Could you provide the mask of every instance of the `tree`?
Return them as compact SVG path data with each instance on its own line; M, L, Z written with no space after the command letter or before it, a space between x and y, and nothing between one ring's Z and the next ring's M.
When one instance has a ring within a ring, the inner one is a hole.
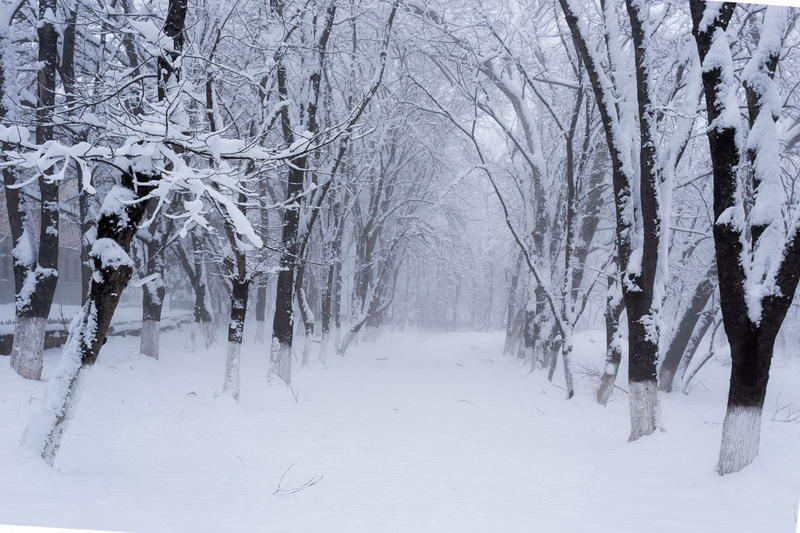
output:
M259 137L224 138L222 132L211 130L200 136L187 134L186 84L176 84L185 55L175 43L175 36L182 34L187 7L186 0L170 0L163 27L173 29L168 42L158 33L161 43L154 61L173 83L165 83L166 96L134 110L110 104L107 97L87 102L105 121L88 124L106 139L105 145L82 142L67 146L51 140L41 144L4 129L2 141L17 149L4 151L5 157L19 168L50 168L60 163L61 169L74 160L89 177L93 165L105 165L117 173L114 185L105 196L96 221L97 232L91 253L92 273L88 299L72 322L68 341L63 350L58 370L50 382L44 409L29 428L27 439L48 462L53 463L68 423L75 409L78 394L85 375L95 362L106 339L110 323L122 293L133 273L133 265L129 256L130 244L151 203L156 203L156 214L168 208L174 196L183 196L177 212L167 214L184 222L177 234L186 235L192 226L209 227L203 211L203 199L208 198L221 207L224 222L232 224L236 232L255 246L262 244L246 217L223 191L237 191L247 164L229 164L235 162L273 166L286 159L295 158L305 150L314 149L319 139L310 139L308 144L289 150L269 150L259 146ZM115 73L108 73L103 89L117 95L130 85L119 86ZM125 18L130 30L136 26L136 18ZM201 166L198 161L213 161L212 166ZM153 36L150 27L137 27Z
M304 157L288 164L286 197L282 229L282 252L276 290L275 309L270 357L270 372L276 375L287 384L291 384L291 359L293 336L293 303L296 294L300 295L300 308L305 318L307 342L313 330L313 322L302 291L297 290L297 273L303 274L303 267L299 262L306 253L308 240L318 218L318 209L311 212L301 228L301 204L305 196L304 181L309 160ZM317 208L321 206L334 180L354 127L381 84L386 65L387 48L399 2L395 0L392 4L382 39L375 76L368 86L367 91L352 111L346 122L345 135L342 140L327 181L318 186L318 191L309 203ZM308 77L309 93L308 101L300 103L305 115L307 131L314 132L318 129L318 103L320 96L320 78L336 10L336 2L330 2L324 25L313 45L317 58ZM282 104L280 115L281 129L286 143L291 145L296 141L289 109L289 94L286 64L286 49L280 51L277 57L276 79L279 98ZM276 3L276 12L279 16L284 17L282 4Z
M29 379L40 379L46 326L58 278L59 220L59 181L44 170L39 173L39 224L40 228L37 254L30 233L33 229L30 213L25 212L25 205L19 202L17 193L12 193L8 212L12 218L21 217L14 224L19 237L15 239L15 281L18 288L16 295L16 327L10 365L22 376ZM37 28L39 69L36 83L35 138L37 144L43 144L54 139L53 113L56 91L56 71L58 64L58 37L55 27L56 0L40 0L38 4L38 19Z
M658 404L656 374L661 303L657 296L657 278L664 259L662 251L662 196L671 185L662 180L662 157L656 149L658 117L655 110L652 82L652 30L647 5L629 0L625 4L630 24L636 83L631 87L626 86L619 70L622 54L615 1L603 1L603 22L610 72L605 72L588 38L585 27L570 0L559 0L574 46L581 58L591 82L602 121L611 162L616 216L616 257L622 277L622 296L627 316L631 426L630 441L655 432L658 422ZM633 142L626 129L633 126L634 116L638 118L638 151L639 169L635 173L630 156ZM635 106L635 114L623 103L618 105L610 84L616 84L615 90ZM638 189L639 197L633 196Z
M737 98L738 86L734 74L727 29L736 7L735 3L709 4L702 0L691 0L692 31L703 66L702 77L708 123L707 134L713 171L714 217L713 233L719 282L720 306L725 330L731 350L732 367L726 415L724 420L718 470L722 475L739 471L753 461L759 449L761 416L775 340L794 296L800 276L800 224L792 219L787 227L781 215L780 169L776 124L781 112L774 76L778 67L787 20L787 8L768 7L764 12L758 45L741 74L747 102L748 124L742 125ZM744 136L744 155L740 150L738 136ZM740 164L747 162L743 176L739 176ZM746 190L752 191L752 200L748 203ZM742 191L741 178L747 189Z

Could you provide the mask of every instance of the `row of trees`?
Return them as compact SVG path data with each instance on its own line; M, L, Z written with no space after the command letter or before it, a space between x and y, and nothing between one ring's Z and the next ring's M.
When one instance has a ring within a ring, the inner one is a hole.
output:
M415 43L429 71L438 73L439 86L425 82L428 112L447 118L473 150L474 170L485 175L494 190L519 253L510 262L506 350L528 360L531 367L546 366L551 380L560 358L568 399L574 390L570 359L572 335L588 308L600 305L604 292L607 356L596 397L604 405L612 394L623 354L627 354L631 441L654 432L659 424L658 390L671 391L676 374L684 378L698 347L714 322L722 324L732 351L731 381L718 470L722 474L738 471L752 461L758 450L761 415L775 340L791 305L800 275L795 187L797 178L793 136L783 135L796 127L792 47L797 42L796 13L787 8L692 2L686 4L600 1L600 5L563 0L522 5L504 1L491 6L420 5L412 10L430 32Z
M76 403L82 381L101 351L122 292L132 279L142 292L141 353L158 359L160 324L170 278L194 293L194 340L208 347L216 341L214 320L227 308L227 360L222 388L236 399L239 395L239 358L248 309L255 303L255 332L263 341L268 306L271 311L270 373L290 386L296 319L306 331L300 364L335 350L342 354L364 329L374 329L384 319L408 253L434 244L435 232L424 220L438 206L429 199L442 181L440 151L427 149L425 136L414 133L427 119L389 103L414 87L388 62L399 3L322 0L311 2L271 1L191 2L175 0L153 6L123 1L106 3L76 2L6 3L4 34L3 163L5 194L14 250L17 322L11 365L24 377L40 380L45 333L58 275L59 217L77 210L86 267L84 305L72 323L59 368L50 379L46 409L28 431L28 438L52 463ZM314 331L322 331L318 349L314 346Z
M732 351L731 383L718 471L724 474L744 468L757 455L760 420L775 340L791 306L800 271L795 189L800 115L796 115L795 12L784 8L700 2L652 4L639 1L499 0L493 3L395 0L173 0L144 4L125 0L5 0L0 20L2 173L14 262L16 330L11 365L24 377L40 380L45 333L58 277L58 242L68 238L58 220L73 218L83 261L84 306L73 321L60 367L50 383L47 408L28 436L52 462L85 374L98 357L123 289L133 280L142 289L141 353L158 358L162 312L172 281L193 294L193 339L207 347L216 342L216 320L227 314L226 392L239 397L239 362L245 324L253 322L255 339L268 342L269 373L290 386L295 355L302 366L371 336L384 324L506 329L505 351L526 360L531 371L545 367L551 380L561 366L567 398L573 397L572 339L576 331L597 326L606 329L606 362L598 380L597 401L605 405L614 390L620 363L627 358L632 441L658 428L659 393L685 383L702 363L692 359L710 332L722 324Z

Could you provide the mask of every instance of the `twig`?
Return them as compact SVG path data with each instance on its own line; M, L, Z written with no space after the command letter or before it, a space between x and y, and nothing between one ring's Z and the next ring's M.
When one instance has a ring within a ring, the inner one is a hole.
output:
M785 423L800 423L800 409L792 409L792 404L790 403L782 405L780 403L780 392L776 400L776 409L770 421Z
M283 473L272 495L284 494L289 495L295 494L313 486L320 482L324 478L324 474L316 474L309 479L309 480L298 486L293 488L283 488L282 484L287 473L294 467L295 463L292 463Z

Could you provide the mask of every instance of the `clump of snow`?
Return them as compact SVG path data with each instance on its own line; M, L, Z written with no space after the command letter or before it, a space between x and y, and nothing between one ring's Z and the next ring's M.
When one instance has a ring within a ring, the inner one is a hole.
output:
M723 4L722 2L714 1L710 1L705 3L705 9L703 13L703 16L697 28L702 32L706 32L710 26L715 22L720 15Z
M717 96L719 115L714 121L709 124L709 129L716 129L739 128L741 118L737 93L738 89L738 83L734 74L734 68L730 48L728 32L718 27L712 36L712 43L703 61L702 72L708 72L719 69L719 83L717 87Z
M99 212L100 216L114 216L118 217L118 227L122 228L127 227L129 220L127 213L127 208L135 201L134 192L128 188L116 184L106 195L104 199Z
M121 266L133 266L132 260L128 254L117 242L109 238L102 238L95 240L89 256L99 258L102 268L118 268Z

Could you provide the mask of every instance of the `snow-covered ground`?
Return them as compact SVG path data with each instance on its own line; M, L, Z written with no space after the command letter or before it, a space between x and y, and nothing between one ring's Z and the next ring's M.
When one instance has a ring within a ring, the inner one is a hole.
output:
M0 358L0 523L134 531L242 532L421 532L768 533L793 532L800 493L800 424L772 421L777 405L800 407L800 360L780 357L775 360L765 413L760 457L742 473L721 478L714 471L724 409L728 369L719 360L708 363L689 397L679 393L661 397L665 432L629 444L626 394L618 390L607 409L594 405L590 375L580 375L577 398L565 402L563 392L540 372L530 375L520 363L501 356L502 334L388 332L375 343L360 343L343 360L333 355L325 367L315 360L310 368L296 370L294 392L266 379L266 346L247 343L243 351L241 403L221 396L224 347L193 353L186 346L187 331L163 333L162 359L156 362L137 355L138 338L111 338L85 385L80 404L53 471L18 446L27 418L43 394L44 385L19 379ZM575 349L580 372L602 366L599 335L584 334ZM53 371L58 352L47 353L45 377Z

